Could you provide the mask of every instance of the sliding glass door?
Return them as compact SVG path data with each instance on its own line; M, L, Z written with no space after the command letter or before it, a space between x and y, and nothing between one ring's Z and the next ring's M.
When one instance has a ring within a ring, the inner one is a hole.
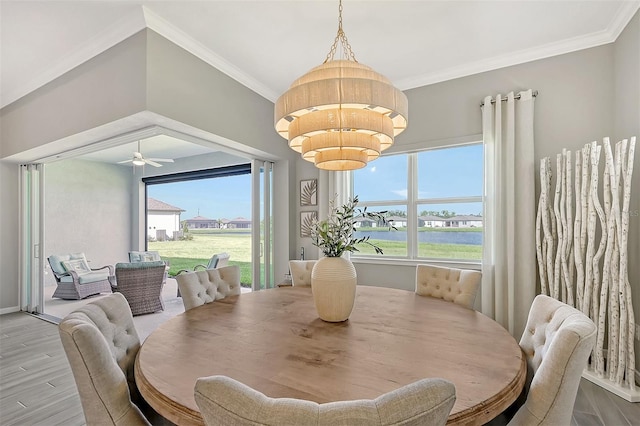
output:
M254 291L262 289L272 288L274 284L273 261L273 248L272 203L272 193L273 163L254 160L252 163L252 222L260 225L254 227L252 233L252 246L254 255L252 262L253 266L252 275L252 288Z
M19 255L20 271L19 275L20 285L20 306L21 310L34 313L44 313L44 192L44 165L40 164L20 165L20 220L19 224L21 236L20 241Z

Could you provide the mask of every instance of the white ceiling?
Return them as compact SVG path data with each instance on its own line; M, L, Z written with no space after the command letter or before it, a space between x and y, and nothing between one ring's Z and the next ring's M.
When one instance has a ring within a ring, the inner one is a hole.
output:
M266 98L275 101L294 79L323 62L336 35L338 8L338 0L252 1L138 1L122 0L100 1L48 1L0 0L0 107L7 105L142 29L148 27L195 54ZM640 6L640 1L520 1L343 0L343 27L358 61L386 76L402 90L613 42ZM153 152L145 155L160 157L173 155Z

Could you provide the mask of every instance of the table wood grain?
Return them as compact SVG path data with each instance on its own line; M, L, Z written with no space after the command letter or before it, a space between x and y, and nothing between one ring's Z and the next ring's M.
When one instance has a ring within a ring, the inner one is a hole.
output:
M255 292L226 298L185 312L164 323L146 339L139 352L135 366L135 376L141 393L154 409L173 422L182 425L203 425L202 419L194 399L196 378L213 375L229 376L271 397L286 397L304 399L322 403L341 400L371 399L422 378L439 377L452 381L456 388L456 401L447 424L483 424L499 414L515 400L522 390L526 376L526 362L518 343L503 327L483 314L442 300L419 296L410 291L358 285L354 310L349 320L342 323L327 323L317 318L310 288L293 286Z

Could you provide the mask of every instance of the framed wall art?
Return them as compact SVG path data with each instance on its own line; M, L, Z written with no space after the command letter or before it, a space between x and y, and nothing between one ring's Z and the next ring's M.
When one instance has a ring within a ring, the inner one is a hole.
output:
M300 213L300 236L304 238L305 237L311 237L311 227L314 221L317 220L318 215L317 211L305 211Z
M310 179L308 180L300 180L300 206L317 206L317 179Z

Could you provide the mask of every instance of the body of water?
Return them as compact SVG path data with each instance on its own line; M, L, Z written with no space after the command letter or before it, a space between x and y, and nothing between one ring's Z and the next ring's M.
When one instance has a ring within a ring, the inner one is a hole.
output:
M482 245L482 232L461 232L449 231L445 232L433 231L427 232L418 232L418 242L423 243L452 244L478 245ZM407 241L407 231L355 231L355 237L359 238L368 236L372 239L398 241Z

